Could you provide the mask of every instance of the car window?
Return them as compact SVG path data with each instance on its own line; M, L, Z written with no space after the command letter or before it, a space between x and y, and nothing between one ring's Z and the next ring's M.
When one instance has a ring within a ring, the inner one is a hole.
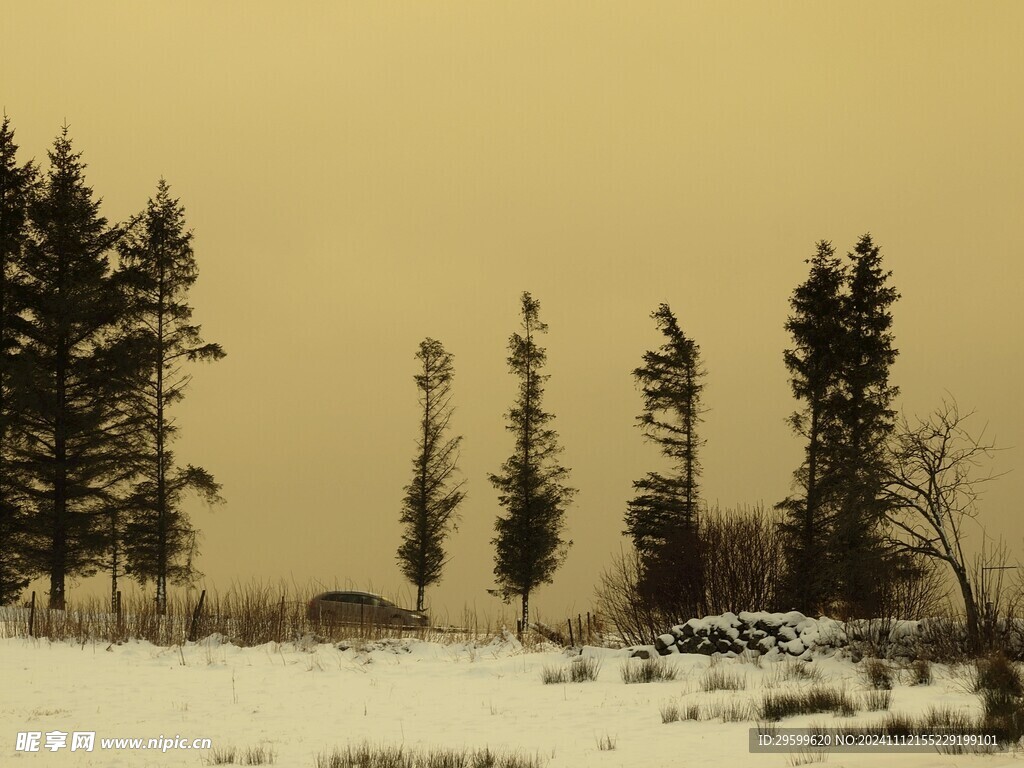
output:
M324 593L319 599L324 601L337 602L356 605L363 605L377 607L395 607L395 605L386 599L364 594L345 592Z

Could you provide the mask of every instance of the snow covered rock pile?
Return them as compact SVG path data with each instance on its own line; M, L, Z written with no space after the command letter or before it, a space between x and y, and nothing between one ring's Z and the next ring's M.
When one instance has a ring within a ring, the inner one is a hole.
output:
M807 658L811 655L829 655L848 644L846 630L842 623L823 617L816 620L794 611L787 613L749 612L731 613L690 620L683 624L675 626L655 640L655 646L660 654L687 653L736 655L748 651L767 656L783 656Z
M848 651L855 661L864 656L911 660L918 658L938 638L965 643L963 627L944 619L928 619L917 621L886 619L854 620L844 623L826 617L810 618L798 611L784 613L752 612L729 613L690 620L678 625L656 638L654 647L661 656L676 653L735 656L745 652L757 653L770 659L788 657L807 659L813 656L830 656L840 649ZM1024 625L1012 633L1008 627L999 626L1007 651L1024 653Z

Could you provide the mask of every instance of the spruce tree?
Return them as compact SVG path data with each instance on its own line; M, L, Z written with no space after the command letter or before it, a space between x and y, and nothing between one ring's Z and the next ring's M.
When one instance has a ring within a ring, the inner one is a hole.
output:
M49 153L50 168L29 207L31 236L24 249L23 280L17 288L26 321L16 372L21 413L15 457L27 474L26 488L31 514L27 522L28 541L23 551L31 571L49 575L49 607L64 608L68 576L93 574L107 551L108 515L125 483L134 475L137 421L125 398L137 372L133 356L118 331L126 309L123 294L107 259L121 233L99 214L99 203L86 183L80 154L73 151L66 125Z
M444 542L454 523L458 508L465 496L462 490L464 480L455 480L461 436L448 437L449 424L454 408L451 402L451 390L454 373L452 357L438 340L428 338L420 343L416 357L420 362L422 371L414 377L418 389L421 414L412 482L406 486L400 521L406 529L396 556L402 572L417 588L416 611L424 610L425 588L440 581L446 558Z
M646 439L656 444L672 469L667 472L651 472L633 484L637 494L629 503L626 515L626 533L631 536L640 558L641 569L639 586L642 594L657 608L675 614L681 620L696 615L704 599L698 533L698 516L700 467L698 450L702 443L698 431L702 411L701 402L705 372L701 364L699 346L683 332L669 306L662 303L652 316L665 341L658 350L645 352L642 365L632 372L643 393L644 410L638 421Z
M496 548L496 563L494 571L499 589L507 601L518 595L521 599L523 631L528 627L530 593L540 585L552 581L554 572L563 561L571 542L562 538L565 511L576 491L565 484L570 470L558 464L559 447L556 432L550 425L554 417L543 409L542 400L547 376L541 372L546 361L546 352L536 341L536 335L546 332L548 326L539 319L539 302L526 291L521 296L521 333L514 333L510 338L508 363L511 373L518 378L518 393L515 403L507 413L508 429L515 437L515 450L502 466L500 474L490 474L490 480L499 493L499 502L507 514L496 519L496 536L492 541Z
M22 560L26 503L24 474L14 460L13 445L18 436L18 423L21 413L17 402L19 396L15 388L19 380L15 372L23 339L22 335L23 325L21 298L19 290L22 279L22 259L28 235L27 219L29 199L36 181L36 170L30 162L19 166L13 128L5 113L0 130L0 606L17 599L29 580L28 564Z
M807 281L795 291L791 302L794 312L787 325L796 346L785 353L795 396L806 404L790 419L795 430L807 440L805 460L796 474L797 486L804 492L779 504L789 515L785 525L790 594L794 605L804 611L838 607L848 615L876 615L894 581L913 570L883 543L882 526L885 512L884 489L888 471L885 447L893 428L895 414L890 405L899 390L889 383L889 371L898 353L893 346L891 306L900 296L888 282L891 273L882 269L881 254L869 235L863 235L843 266L829 243L820 243Z
M807 280L796 288L790 300L792 312L785 325L795 345L784 352L784 359L794 396L803 406L789 418L792 429L805 440L804 459L794 476L795 494L778 504L787 517L782 525L787 576L783 595L790 607L808 613L821 610L835 592L835 575L827 560L834 521L839 462L837 447L843 440L838 412L841 408L846 303L843 294L847 275L830 242L820 241L814 256L806 262L811 266Z
M145 211L134 219L119 247L131 308L125 325L142 361L142 373L131 400L142 423L140 477L128 499L125 538L126 568L139 583L155 582L157 612L166 611L168 582L185 582L194 575L192 563L196 535L182 504L184 496L192 491L210 503L220 502L219 485L207 470L193 465L179 466L170 445L179 431L170 409L182 400L192 375L186 372L188 363L219 360L226 355L219 344L204 342L188 301L188 293L198 277L191 232L186 229L184 209L164 179L159 180L155 196L149 200Z
M893 345L891 306L900 297L895 288L888 284L891 272L883 270L881 253L869 234L864 234L848 257L850 261L843 313L842 385L839 414L842 429L841 438L836 516L830 559L836 570L837 597L854 615L877 616L890 572L901 567L886 550L881 529L885 511L883 496L887 475L886 444L894 429L895 413L891 405L899 390L889 383L889 372L898 354Z

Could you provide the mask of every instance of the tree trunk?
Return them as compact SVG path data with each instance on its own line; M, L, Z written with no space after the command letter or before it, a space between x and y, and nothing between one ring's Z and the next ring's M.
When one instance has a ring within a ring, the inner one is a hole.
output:
M529 592L525 591L522 595L522 616L521 620L522 631L521 638L526 635L528 630L529 602Z
M156 384L156 454L157 486L157 522L158 534L156 576L156 613L162 616L166 614L167 598L167 580L169 560L168 554L168 502L166 485L165 444L166 424L164 410L164 368L166 364L164 344L164 305L166 300L163 262L161 259L158 290Z
M977 604L969 578L966 570L960 567L955 567L954 569L964 602L967 626L967 638L969 650L973 653L980 651L981 647L980 619Z
M53 496L52 552L50 556L50 588L48 606L51 609L63 610L65 606L65 580L67 564L67 524L66 467L64 463L65 443L62 424L56 442L57 465L56 469Z
M117 512L111 514L110 519L111 551L111 610L116 612L117 608L118 582L118 573L120 565L120 556L118 536Z
M817 518L817 495L819 407L816 401L811 404L811 421L808 451L808 470L806 492L806 505L803 523L804 527L802 539L801 568L802 573L795 574L798 580L797 592L798 600L797 609L809 616L817 607L816 603L821 599L816 583L821 579L814 575L822 563L814 563L815 524L820 522Z

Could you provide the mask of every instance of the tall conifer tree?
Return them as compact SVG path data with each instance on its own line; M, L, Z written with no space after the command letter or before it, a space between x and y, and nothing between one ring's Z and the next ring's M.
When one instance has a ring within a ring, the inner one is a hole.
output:
M490 474L490 480L499 493L499 501L507 514L496 519L496 563L494 571L500 591L506 599L521 597L523 630L529 626L529 596L539 585L552 582L554 572L564 559L571 542L562 538L565 511L576 491L565 484L570 470L558 464L559 447L555 430L549 425L555 416L543 410L542 400L547 376L541 372L546 361L546 352L536 341L536 335L546 332L548 326L539 319L540 303L525 291L521 298L521 333L515 333L509 338L509 369L518 380L518 394L514 405L508 412L508 429L515 437L515 450L502 466L500 474Z
M14 601L28 582L27 564L22 559L26 505L24 474L14 460L13 443L18 437L17 422L20 418L19 395L14 388L19 380L15 372L23 339L23 324L21 298L19 291L22 280L22 261L28 234L27 219L29 199L36 181L36 170L30 162L20 166L17 160L17 147L9 118L5 113L0 130L0 606Z
M108 257L120 233L99 214L99 204L86 184L80 154L73 151L66 125L49 153L50 169L29 208L32 235L25 249L23 281L18 290L27 317L18 370L21 414L17 459L29 477L27 488L32 514L28 522L31 539L24 551L32 570L50 576L49 606L64 608L67 576L92 574L108 548L107 519L123 485L135 472L137 421L125 398L137 372L134 358L118 331L126 309L118 279L111 272Z
M634 370L633 374L643 393L644 411L638 420L646 438L657 445L672 468L667 472L649 472L643 479L633 482L637 494L630 503L626 516L627 532L632 538L641 560L640 589L660 609L679 614L680 621L692 617L702 606L704 596L697 536L700 468L698 450L702 442L697 431L702 411L701 396L705 374L701 363L699 346L683 332L669 306L663 303L651 316L665 340L660 349L644 353L644 365Z
M859 240L853 252L849 254L848 287L844 300L843 382L839 416L842 427L838 484L839 494L830 561L836 568L837 596L853 613L863 616L877 616L894 563L884 544L881 528L885 510L883 496L886 480L886 443L893 431L896 415L891 405L899 390L889 382L889 372L898 354L893 344L891 307L900 295L888 282L892 273L883 269L880 249L866 233Z
M795 290L790 300L792 312L785 325L792 337L794 346L783 354L794 396L804 405L790 417L791 428L805 440L804 459L794 478L797 492L778 505L787 515L783 527L787 565L787 581L784 594L791 607L809 613L820 610L834 592L834 573L826 566L835 508L838 462L835 450L841 438L841 426L836 412L840 408L845 326L843 316L846 305L843 296L846 274L830 242L820 241L814 256L807 262L810 266L808 279Z
M218 503L220 486L206 469L192 465L178 466L170 446L178 430L170 408L182 399L192 376L185 370L189 362L219 360L226 355L219 344L204 342L188 301L188 293L198 277L191 232L186 229L184 209L164 179L159 180L155 197L150 199L144 212L134 220L120 246L121 262L125 270L131 311L126 324L142 359L142 374L132 399L141 421L143 438L140 477L129 500L125 533L127 569L140 583L155 582L157 610L162 614L166 609L168 583L188 580L193 574L192 560L196 535L182 504L185 493L194 492L210 503Z
M861 236L847 266L841 263L828 242L820 243L806 282L797 288L791 300L793 312L786 326L796 346L784 354L795 397L805 405L790 418L795 431L806 439L805 460L796 473L796 485L803 492L779 504L789 514L785 526L790 603L805 612L837 607L847 614L875 615L893 581L913 573L913 568L884 546L881 528L885 510L883 494L887 473L885 443L893 429L894 413L890 406L898 390L889 383L889 371L898 353L893 346L891 305L900 297L888 281L891 274L882 268L881 253L869 235Z
M422 408L412 482L406 487L401 516L405 530L397 558L403 573L417 588L416 611L424 610L425 588L439 581L446 561L444 542L453 524L458 508L465 496L463 490L464 480L455 480L461 436L448 437L447 431L454 408L451 403L451 387L454 374L452 357L438 340L428 338L421 342L416 356L421 364L421 372L414 376Z

